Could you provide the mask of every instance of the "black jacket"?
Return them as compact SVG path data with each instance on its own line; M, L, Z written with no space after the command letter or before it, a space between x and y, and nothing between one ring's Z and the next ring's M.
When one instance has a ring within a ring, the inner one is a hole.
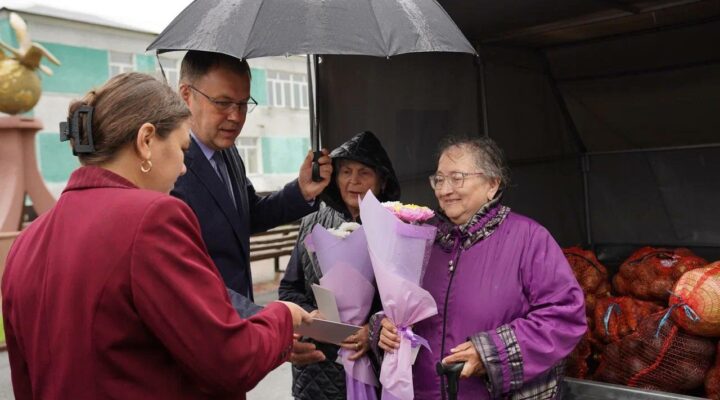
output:
M337 186L334 172L331 182L320 197L325 203L319 211L303 218L299 231L297 244L292 254L283 279L280 284L279 295L280 300L292 301L310 312L318 308L310 285L319 283L321 275L316 258L307 252L303 243L306 236L317 223L328 229L336 228L342 223L352 219L341 197ZM292 392L295 399L320 400L341 400L346 398L345 375L342 365L336 363L339 347L331 344L315 343L326 356L326 361L301 367L293 367L293 383ZM382 201L397 201L401 193L398 181L389 158L376 137L370 132L362 132L331 152L335 171L337 171L337 160L346 159L360 162L373 168L385 182L384 189L377 197ZM371 313L381 310L380 297L376 294Z

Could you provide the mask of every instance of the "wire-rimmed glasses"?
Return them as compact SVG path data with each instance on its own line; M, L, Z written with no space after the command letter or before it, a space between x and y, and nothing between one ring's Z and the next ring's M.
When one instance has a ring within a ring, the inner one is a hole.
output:
M242 113L250 113L254 109L257 104L256 100L251 97L245 102L237 102L226 100L219 100L206 94L195 87L189 84L188 87L203 96L220 111L230 113L236 110Z
M437 190L441 188L447 181L452 188L462 188L464 184L466 177L485 175L483 172L478 172L472 173L455 171L447 175L439 174L434 174L429 177L430 184L433 190Z

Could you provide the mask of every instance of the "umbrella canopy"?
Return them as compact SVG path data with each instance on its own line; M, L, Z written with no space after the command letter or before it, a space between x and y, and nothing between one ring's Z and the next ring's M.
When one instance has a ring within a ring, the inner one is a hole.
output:
M422 52L461 52L475 54L474 49L442 7L434 0L196 0L173 20L147 49L160 52L190 50L217 52L243 59L260 57L302 54L366 55L387 57L400 54Z

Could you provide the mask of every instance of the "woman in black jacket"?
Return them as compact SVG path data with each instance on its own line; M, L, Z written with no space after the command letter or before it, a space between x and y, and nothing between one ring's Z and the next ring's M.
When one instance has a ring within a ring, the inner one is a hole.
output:
M378 139L371 132L367 131L358 134L333 151L330 155L333 161L333 175L330 183L321 196L323 203L318 211L305 217L301 223L297 244L292 254L279 289L279 296L281 300L294 302L310 312L318 308L311 288L311 284L318 284L322 276L316 258L308 253L303 243L306 236L317 223L326 228L335 229L345 222L360 222L358 196L364 196L368 189L381 201L394 201L400 198L400 187L390 160ZM345 373L342 365L336 362L339 347L331 344L315 343L318 349L325 353L325 360L317 363L303 366L293 366L293 383L292 392L295 399L310 400L344 400L346 396ZM367 323L359 333L350 338L350 342L342 347L356 352L350 359L357 359L366 354L370 355ZM371 314L380 309L379 297L376 295Z

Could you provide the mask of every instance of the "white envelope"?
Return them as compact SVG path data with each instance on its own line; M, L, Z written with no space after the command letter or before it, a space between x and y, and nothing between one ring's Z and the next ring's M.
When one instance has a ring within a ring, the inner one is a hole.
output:
M330 343L338 345L349 336L354 334L362 327L319 319L314 319L312 323L308 324L304 324L297 328L296 333L309 337L321 342Z
M335 297L332 291L315 284L313 284L312 289L315 296L319 312L326 318L322 319L315 318L311 324L302 324L295 332L322 342L330 343L338 345L349 336L355 334L361 327L359 326L341 323Z
M334 322L341 322L339 312L334 293L330 290L322 287L316 284L311 285L316 302L318 306L318 310L326 320Z

